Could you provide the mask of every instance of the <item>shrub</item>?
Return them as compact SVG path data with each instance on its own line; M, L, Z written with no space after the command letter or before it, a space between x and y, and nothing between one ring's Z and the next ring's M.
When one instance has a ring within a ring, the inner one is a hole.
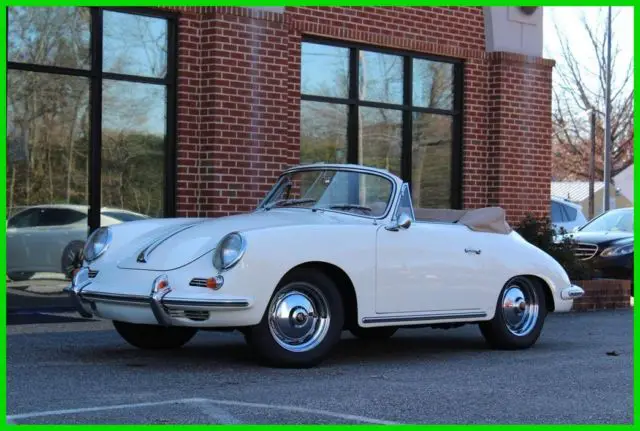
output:
M551 219L545 217L537 218L528 213L525 218L514 228L525 240L544 251L555 259L567 272L571 280L587 280L592 278L593 271L590 265L586 262L579 259L575 256L574 249L575 242L566 236L556 242L556 235L552 227ZM564 229L560 234L566 233Z

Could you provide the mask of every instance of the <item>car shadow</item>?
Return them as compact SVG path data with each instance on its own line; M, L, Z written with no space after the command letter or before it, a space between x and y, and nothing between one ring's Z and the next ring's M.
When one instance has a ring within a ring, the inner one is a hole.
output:
M502 352L491 350L484 340L479 331L453 329L449 330L403 330L390 339L378 340L363 340L352 337L348 332L344 332L341 340L330 355L318 368L326 368L365 364L399 365L415 362L443 362L475 354L504 354L517 355L519 352ZM179 349L168 351L148 351L136 349L118 338L114 347L100 348L94 344L91 349L65 349L68 354L83 362L111 363L131 368L164 369L173 369L187 365L194 371L201 368L210 369L212 365L221 368L237 368L255 369L260 366L257 358L250 347L246 344L242 335L236 332L219 334L208 332L201 332L191 342ZM533 347L537 352L558 348L555 343L551 346L540 341Z

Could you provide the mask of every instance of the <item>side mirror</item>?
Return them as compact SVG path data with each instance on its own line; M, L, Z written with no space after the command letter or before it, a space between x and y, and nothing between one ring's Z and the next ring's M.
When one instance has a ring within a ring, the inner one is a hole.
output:
M388 226L384 228L390 231L398 231L401 229L407 229L409 228L411 224L411 220L410 216L405 213L401 213L395 221L389 226Z

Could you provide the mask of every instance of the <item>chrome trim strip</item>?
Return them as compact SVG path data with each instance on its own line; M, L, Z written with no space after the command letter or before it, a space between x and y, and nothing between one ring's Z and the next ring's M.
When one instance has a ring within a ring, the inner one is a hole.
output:
M204 222L205 220L189 224L180 228L175 231L171 232L168 236L164 236L156 239L146 246L137 256L136 261L140 263L146 263L146 259L151 253L154 250L161 244L170 238L186 230Z
M212 300L195 300L166 298L162 303L166 308L175 309L197 311L208 311L214 308L245 308L249 306L249 302L246 300L226 299Z
M81 294L81 299L88 301L96 301L116 303L127 304L140 304L149 305L149 297L140 295L129 295L110 293L101 293L88 291Z
M572 286L566 288L562 290L560 295L562 300L570 300L578 298L584 296L585 292L582 288L576 285L570 285Z
M436 314L417 315L388 317L366 317L362 319L362 323L376 323L415 322L439 320L458 319L483 318L488 315L484 312L472 312L470 313L458 313Z

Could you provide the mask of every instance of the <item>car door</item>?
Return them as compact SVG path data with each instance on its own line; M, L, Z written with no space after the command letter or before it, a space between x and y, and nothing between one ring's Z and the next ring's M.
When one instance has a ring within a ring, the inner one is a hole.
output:
M428 312L449 313L455 314L476 310L485 306L488 298L493 302L491 292L496 289L490 279L487 255L482 253L483 236L469 230L465 226L449 223L416 222L411 209L409 189L404 187L399 210L410 213L413 221L409 228L392 231L381 225L377 231L376 292L376 313Z
M30 208L17 213L7 221L7 231L6 235L7 241L7 272L30 271L30 268L39 266L37 255L32 255L32 251L27 245L28 239L33 233L33 229L37 224L38 213L37 208Z
M44 268L42 271L60 272L62 267L61 262L61 257L66 246L73 241L85 240L87 233L87 215L74 209L66 208L58 208L52 207L42 209L39 219L38 227L35 230L34 234L30 236L27 245L31 250L38 250L39 255L39 260L42 261Z

